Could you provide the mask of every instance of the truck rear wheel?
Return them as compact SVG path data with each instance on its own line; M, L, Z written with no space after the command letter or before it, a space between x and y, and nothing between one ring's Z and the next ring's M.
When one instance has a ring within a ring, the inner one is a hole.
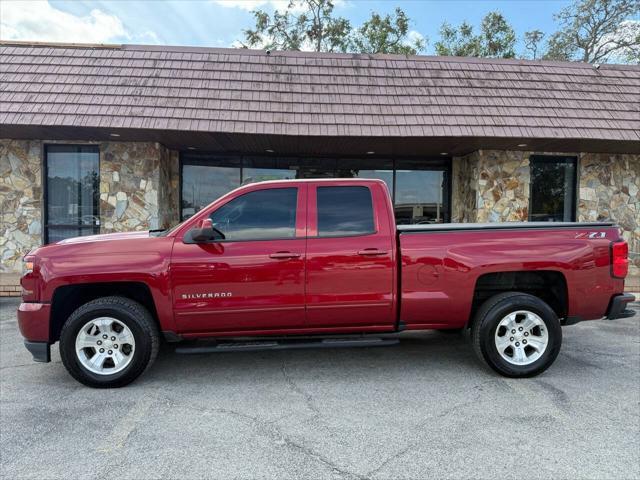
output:
M151 366L157 355L159 346L159 336L157 327L151 315L141 304L124 297L112 296L96 299L83 305L73 312L64 325L60 337L60 353L64 366L75 379L88 386L96 388L112 388L125 386L133 381Z
M485 302L477 312L472 325L471 338L476 354L494 370L507 377L528 377L538 375L547 369L555 360L560 350L562 341L562 330L558 317L550 306L537 297L525 293L509 292L494 296Z

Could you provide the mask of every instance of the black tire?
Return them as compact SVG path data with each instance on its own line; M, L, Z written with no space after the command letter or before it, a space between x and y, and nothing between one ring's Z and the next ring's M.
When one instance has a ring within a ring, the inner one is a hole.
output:
M494 370L504 376L514 378L535 376L545 371L555 360L560 350L562 342L562 329L558 317L551 307L539 298L528 294L517 292L508 292L493 296L482 305L476 314L472 324L471 333L471 340L475 351L478 357ZM501 320L508 315L519 310L525 310L535 313L546 325L548 340L547 346L542 355L532 363L527 365L516 365L503 359L496 346L495 335Z
M110 296L96 299L81 306L72 313L63 326L60 337L60 352L63 364L72 377L85 385L95 388L115 388L122 387L132 382L151 366L157 355L160 341L157 325L148 310L138 303L128 298L116 296ZM104 316L113 317L127 326L135 338L135 349L130 363L120 372L108 375L102 375L91 372L84 367L78 358L75 349L75 341L79 331L89 320Z

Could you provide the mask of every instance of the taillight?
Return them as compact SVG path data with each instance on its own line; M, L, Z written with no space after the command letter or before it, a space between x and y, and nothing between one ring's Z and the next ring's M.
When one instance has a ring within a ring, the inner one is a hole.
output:
M624 241L620 241L618 242L613 242L611 247L612 267L611 272L613 277L618 278L624 278L627 276L629 263L628 256L628 244Z

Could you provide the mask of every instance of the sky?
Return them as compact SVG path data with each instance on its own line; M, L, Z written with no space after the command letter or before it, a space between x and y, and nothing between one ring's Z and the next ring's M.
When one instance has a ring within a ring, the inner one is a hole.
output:
M0 39L7 40L47 41L75 43L123 43L229 47L242 38L242 31L253 26L252 9L259 8L269 11L286 6L288 0L178 0L174 1L154 0L141 1L137 0L0 0ZM466 20L477 26L485 14L493 10L500 10L513 26L519 37L518 52L523 51L521 36L526 30L539 29L549 34L556 29L553 19L553 14L572 2L568 0L367 0L336 0L335 14L350 19L353 25L358 25L367 19L373 10L382 14L392 12L399 5L412 20L411 29L428 38L427 54L432 53L440 25L445 21L455 25Z

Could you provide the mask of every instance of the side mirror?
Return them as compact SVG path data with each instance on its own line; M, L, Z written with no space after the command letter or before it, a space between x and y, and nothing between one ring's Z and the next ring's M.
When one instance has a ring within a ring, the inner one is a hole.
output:
M223 233L213 227L212 219L206 218L201 220L199 225L191 230L191 240L196 243L202 243L218 239L224 239L225 237Z

